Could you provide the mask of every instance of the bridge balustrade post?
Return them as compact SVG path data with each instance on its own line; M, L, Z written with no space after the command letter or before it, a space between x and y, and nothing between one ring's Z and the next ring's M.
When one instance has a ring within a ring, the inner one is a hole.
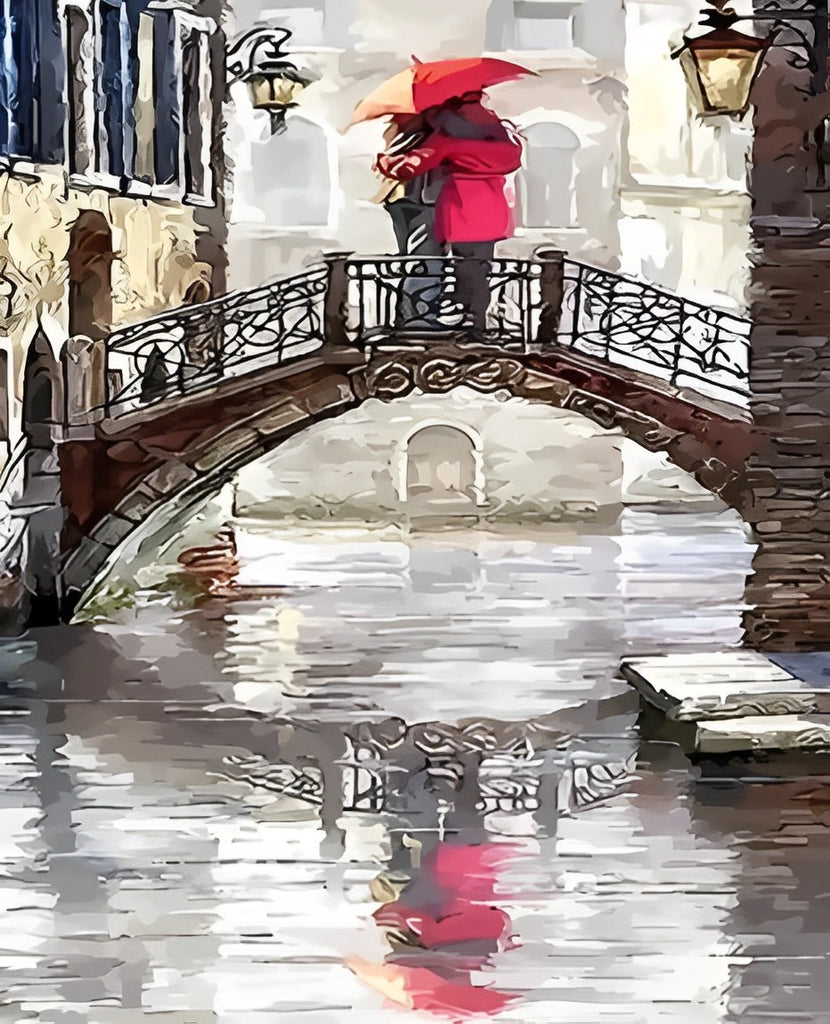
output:
M348 259L354 254L350 252L333 252L325 256L328 272L327 284L323 307L323 330L324 342L328 345L339 346L351 344L348 329L349 307L349 280L347 270Z
M564 295L564 251L549 247L536 249L533 255L535 261L541 264L540 285L540 293L541 303L538 328L534 342L542 348L557 342Z
M104 418L107 392L106 383L106 342L102 339L94 340L81 334L68 339L64 346L62 355L65 403L65 423L68 427L87 426Z

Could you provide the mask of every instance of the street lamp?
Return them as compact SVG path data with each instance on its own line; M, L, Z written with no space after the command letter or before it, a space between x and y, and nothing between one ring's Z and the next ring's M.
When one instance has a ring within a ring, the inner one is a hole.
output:
M285 130L286 110L297 105L297 99L302 90L316 78L311 72L298 69L282 48L292 34L288 29L257 26L238 39L227 52L228 85L242 80L247 84L252 104L255 109L267 110L271 116L272 133L276 134Z
M748 108L751 88L762 66L764 57L773 40L772 35L761 37L747 35L734 29L734 23L742 19L731 8L702 11L702 25L713 29L704 35L690 38L684 35L684 44L670 56L674 59L679 59L690 87L697 99L703 115L721 114L742 116Z

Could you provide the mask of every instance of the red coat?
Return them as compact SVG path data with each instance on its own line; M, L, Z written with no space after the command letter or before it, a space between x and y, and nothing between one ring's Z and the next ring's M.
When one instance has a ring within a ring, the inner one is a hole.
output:
M521 145L512 139L493 140L459 139L437 132L421 145L398 157L380 156L376 165L385 176L401 181L407 181L440 166L449 173L436 204L435 221L436 240L442 243L487 242L507 238L513 234L513 219L505 194L505 175L518 169L521 162Z

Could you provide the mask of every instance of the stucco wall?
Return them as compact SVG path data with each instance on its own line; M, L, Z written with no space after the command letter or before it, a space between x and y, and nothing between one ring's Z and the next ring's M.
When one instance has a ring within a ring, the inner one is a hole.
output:
M116 257L112 264L113 323L145 317L169 306L179 304L189 284L202 274L210 275L210 267L195 260L197 231L192 210L181 205L113 196L101 190L66 190L63 174L55 168L43 168L37 181L0 172L0 345L9 353L8 390L11 397L11 440L19 433L24 367L29 345L40 327L57 359L68 334L68 267L66 258L72 224L83 210L94 210L103 214L112 229L112 244Z
M699 23L699 4L691 0L655 0L626 4L626 80L628 87L628 167L622 189L622 269L681 292L691 298L720 305L746 306L751 240L749 222L751 209L747 177L752 145L752 115L700 117L680 65L670 54L682 44L683 35Z

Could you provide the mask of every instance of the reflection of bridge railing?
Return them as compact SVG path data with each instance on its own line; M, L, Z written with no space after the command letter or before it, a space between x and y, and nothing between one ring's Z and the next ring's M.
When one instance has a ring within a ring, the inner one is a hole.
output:
M438 798L451 802L454 795L474 783L477 792L476 811L482 817L492 814L531 814L541 809L543 777L553 778L557 813L572 813L616 795L631 781L637 745L630 737L565 741L553 715L527 723L502 723L478 720L457 726L425 722L409 726L397 720L363 724L342 730L343 751L330 753L331 763L323 765L300 743L291 762L272 762L259 756L227 756L221 776L314 807L322 806L328 780L339 777L335 801L345 810L377 813L387 811L405 814L410 810L409 786L423 786ZM331 769L336 765L339 771L333 777ZM295 726L295 738L303 732Z
M472 341L518 352L540 352L552 347L567 348L732 402L740 402L747 391L749 322L730 312L715 310L638 281L545 251L533 260L498 259L481 266L490 287L485 326L473 329L458 290L458 261L448 258L358 257L337 254L305 272L244 292L234 293L200 305L187 306L113 332L107 342L106 409L113 414L212 386L221 379L279 366L328 345L362 346L439 339Z

